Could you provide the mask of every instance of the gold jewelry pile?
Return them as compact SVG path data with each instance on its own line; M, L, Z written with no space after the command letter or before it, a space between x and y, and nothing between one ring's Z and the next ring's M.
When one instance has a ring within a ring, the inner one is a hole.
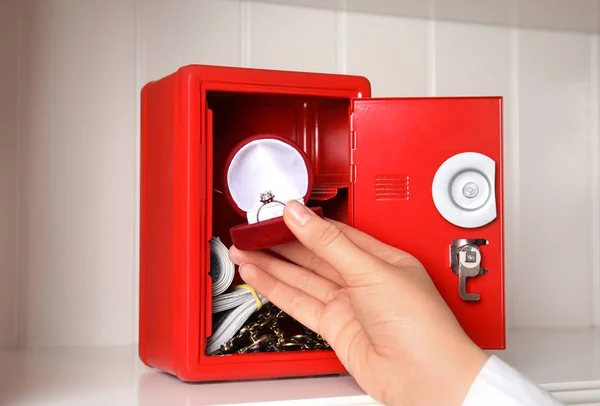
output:
M331 350L329 344L319 335L304 326L271 303L266 303L261 310L253 314L235 336L227 342L218 350L210 355L241 354L263 352L299 351L314 350Z

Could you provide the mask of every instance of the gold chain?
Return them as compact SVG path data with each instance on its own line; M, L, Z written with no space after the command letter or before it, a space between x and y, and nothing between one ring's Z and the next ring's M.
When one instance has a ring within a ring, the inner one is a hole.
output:
M300 351L311 350L327 350L331 349L328 343L320 336L298 322L271 303L267 303L261 310L250 317L237 334L212 355L240 354L262 352Z

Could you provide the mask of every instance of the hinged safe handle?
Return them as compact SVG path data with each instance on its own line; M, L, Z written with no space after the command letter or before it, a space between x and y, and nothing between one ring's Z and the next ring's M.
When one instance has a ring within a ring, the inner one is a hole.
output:
M455 239L450 247L451 267L453 271L459 277L458 286L458 293L462 300L469 301L476 301L480 300L480 294L476 293L469 293L467 290L467 278L470 278L485 274L488 270L485 268L481 268L482 255L479 246L486 245L488 241L480 239Z

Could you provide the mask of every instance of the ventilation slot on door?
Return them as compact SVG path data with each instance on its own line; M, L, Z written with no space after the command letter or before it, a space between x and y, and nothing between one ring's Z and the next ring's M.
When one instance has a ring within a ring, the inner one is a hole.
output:
M410 192L409 181L409 177L405 175L379 175L375 177L375 200L408 200Z

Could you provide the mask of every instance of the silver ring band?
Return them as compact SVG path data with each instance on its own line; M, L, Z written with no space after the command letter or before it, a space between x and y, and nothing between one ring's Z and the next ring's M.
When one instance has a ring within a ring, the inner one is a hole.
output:
M270 191L262 192L260 195L260 201L264 204L258 209L256 217L257 223L261 221L260 220L259 216L261 211L267 204L272 203L278 203L284 206L286 205L280 201L274 199L274 194L269 190Z

